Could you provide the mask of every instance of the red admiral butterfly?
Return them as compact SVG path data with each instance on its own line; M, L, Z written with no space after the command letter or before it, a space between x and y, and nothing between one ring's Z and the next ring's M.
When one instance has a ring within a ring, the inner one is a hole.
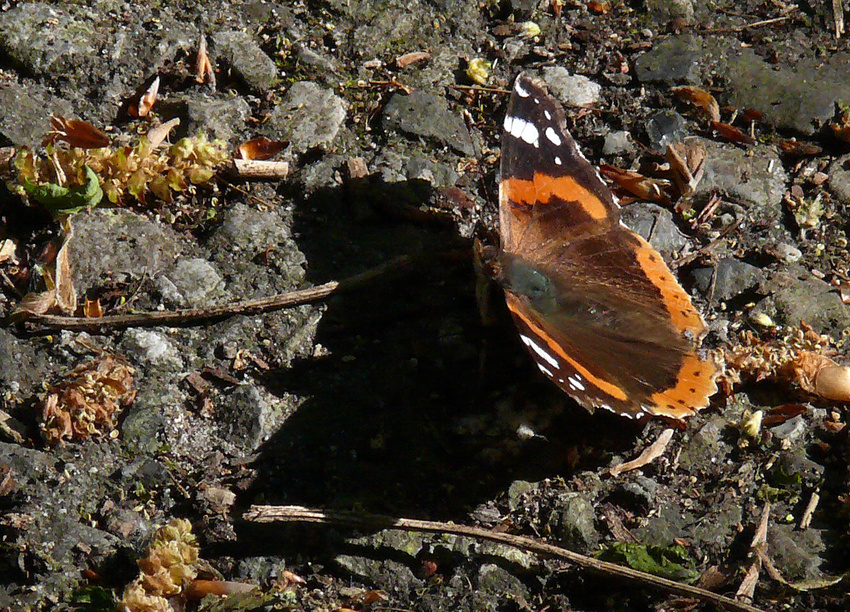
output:
M542 372L587 409L604 408L631 418L644 414L683 418L708 405L708 397L715 392L716 366L697 350L706 324L653 246L621 223L617 201L568 133L564 112L542 82L523 74L516 79L505 119L501 161L500 228L502 249L497 272L521 337Z

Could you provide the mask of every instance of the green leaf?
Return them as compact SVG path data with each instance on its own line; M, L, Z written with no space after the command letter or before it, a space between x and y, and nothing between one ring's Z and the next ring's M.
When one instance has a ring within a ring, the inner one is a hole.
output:
M632 543L617 543L598 555L603 560L624 564L634 569L681 582L690 583L695 581L701 574L694 568L694 563L682 546L677 545L666 547L644 545Z
M87 164L85 170L85 182L82 186L70 188L51 183L37 185L24 178L24 188L28 196L43 205L55 215L68 215L97 205L103 197L103 192L101 188L99 178Z

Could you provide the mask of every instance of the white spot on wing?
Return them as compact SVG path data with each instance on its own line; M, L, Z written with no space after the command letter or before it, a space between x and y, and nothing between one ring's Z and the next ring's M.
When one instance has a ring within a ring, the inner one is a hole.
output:
M562 144L562 140L555 130L551 127L547 127L544 133L547 139L556 146L560 146Z
M536 147L539 147L539 132L535 126L531 122L526 122L523 128L522 133L520 137L523 141Z
M544 115L546 118L546 119L551 121L552 117L550 112L548 110L544 110Z
M547 368L547 367L542 364L538 362L537 364L539 369L547 376L551 378L555 378L555 377L554 373Z
M542 348L531 338L524 335L520 335L521 341L541 359L555 369L559 369L559 362L549 353Z
M505 124L505 130L510 135L536 147L539 147L539 133L537 129L533 124L518 117L506 117Z
M529 97L530 93L521 86L520 79L517 79L515 82L514 88L516 92L520 97L525 98Z
M577 390L585 391L585 386L580 382L580 377L576 376L575 377L569 376L567 379L571 387Z
M559 156L555 156L554 159L555 164L560 166L561 164L562 166L562 161L560 157Z

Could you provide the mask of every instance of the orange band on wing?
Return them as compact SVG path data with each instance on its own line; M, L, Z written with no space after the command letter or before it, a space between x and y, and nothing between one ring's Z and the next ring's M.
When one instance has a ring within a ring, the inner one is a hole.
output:
M708 398L717 391L715 380L717 369L712 361L700 359L695 353L684 356L677 378L676 383L673 387L657 392L651 396L653 404L656 408L655 414L661 414L678 418L692 415L697 410L703 408L709 403Z
M661 293L663 301L670 315L673 326L681 333L688 331L692 332L694 336L699 336L702 332L705 325L700 315L693 306L690 298L680 286L659 254L640 236L634 235L641 242L640 246L635 252L635 256L646 276Z
M595 376L571 357L555 342L542 330L530 320L522 313L517 305L517 298L506 292L506 300L508 307L515 316L519 317L528 328L535 333L537 338L545 340L548 348L562 359L567 362L593 386L601 390L608 395L618 400L624 401L628 400L626 393L618 387L610 383Z
M530 180L511 178L505 179L503 183L503 189L510 200L516 203L531 206L542 204L548 204L554 195L565 202L578 202L585 213L595 220L602 220L609 216L609 211L605 204L593 193L569 176L553 177L545 174L535 173L534 178Z

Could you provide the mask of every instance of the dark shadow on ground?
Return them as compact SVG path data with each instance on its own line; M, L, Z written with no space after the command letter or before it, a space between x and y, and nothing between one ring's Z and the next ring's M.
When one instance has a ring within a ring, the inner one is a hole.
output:
M293 504L465 522L469 511L506 490L512 481L561 476L569 478L574 471L605 464L607 454L632 448L637 426L607 414L588 415L536 372L499 298L496 326L483 328L475 298L475 279L468 241L459 239L454 225L401 219L396 207L430 201L428 184L407 183L388 185L375 182L359 191L327 190L299 203L294 232L308 261L308 278L316 284L351 275L401 255L461 252L453 264L426 263L400 279L329 300L316 339L330 354L296 363L289 369L272 373L266 383L276 394L294 393L308 398L264 446L252 467L259 472L252 486L239 500L241 504ZM507 418L534 406L536 415L545 414L542 437L521 442L515 433L517 423ZM252 533L240 538L274 554L282 551L266 529L241 526Z

